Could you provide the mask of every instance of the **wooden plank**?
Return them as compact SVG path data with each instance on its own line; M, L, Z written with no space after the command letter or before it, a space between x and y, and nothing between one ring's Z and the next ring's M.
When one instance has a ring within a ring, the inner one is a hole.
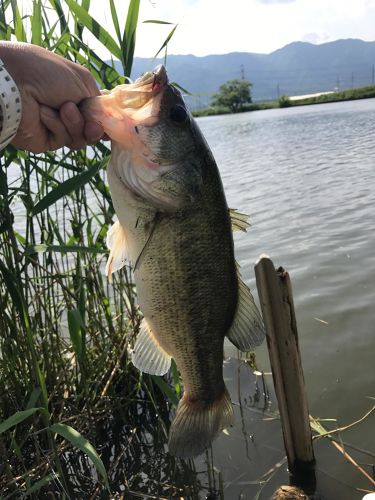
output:
M315 462L312 442L312 438L304 378L299 347L296 319L294 308L291 284L289 275L282 267L276 271L271 259L262 255L255 266L255 274L261 307L266 330L267 341L275 389L278 402L283 434L289 469L292 474L298 475L310 469Z

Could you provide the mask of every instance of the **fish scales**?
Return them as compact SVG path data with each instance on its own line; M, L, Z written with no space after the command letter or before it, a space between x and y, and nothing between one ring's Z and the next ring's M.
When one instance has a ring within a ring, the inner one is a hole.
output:
M211 181L204 184L200 198L192 209L179 212L172 217L166 216L158 223L141 264L135 273L139 303L142 311L152 326L161 346L175 359L182 375L185 388L191 398L215 400L218 381L222 379L223 340L232 320L237 302L237 283L229 216L220 182L214 187ZM213 170L212 181L221 180L216 172L216 165L212 164L206 168ZM164 332L161 337L157 332Z
M170 85L164 67L160 66L153 72L145 75L132 84L120 86L100 97L88 99L81 106L86 118L98 121L112 140L112 154L108 169L108 180L118 221L109 231L107 241L111 251L106 270L109 276L128 261L132 263L139 305L144 317L134 346L133 363L141 370L158 376L167 373L173 357L182 376L184 392L169 432L169 452L179 457L193 457L203 452L222 429L233 422L233 408L223 380L223 344L226 335L240 350L250 350L260 344L264 337L262 320L249 290L242 281L235 262L232 229L246 230L247 223L245 215L228 209L218 168L207 144L178 91Z

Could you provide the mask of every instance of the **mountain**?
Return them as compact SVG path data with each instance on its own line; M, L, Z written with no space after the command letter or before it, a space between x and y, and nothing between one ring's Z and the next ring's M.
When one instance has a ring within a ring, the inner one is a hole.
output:
M369 85L374 82L375 42L367 42L356 39L344 39L318 45L305 42L294 42L269 54L246 53L238 52L220 55L210 55L202 57L191 55L169 55L167 59L167 68L170 79L196 95L190 99L190 104L197 108L209 104L211 94L216 92L221 84L231 79L244 77L252 82L253 101L274 99L281 95L298 95L331 90L335 88L343 89L358 86ZM134 58L132 77L137 77L143 72L151 69L163 60Z

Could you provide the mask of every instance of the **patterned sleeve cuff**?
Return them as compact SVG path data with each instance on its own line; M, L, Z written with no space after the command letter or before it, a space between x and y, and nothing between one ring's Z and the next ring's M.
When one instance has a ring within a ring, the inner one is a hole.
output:
M3 63L0 58L0 150L5 148L14 137L20 124L22 113L21 99L19 91L13 79L5 68Z

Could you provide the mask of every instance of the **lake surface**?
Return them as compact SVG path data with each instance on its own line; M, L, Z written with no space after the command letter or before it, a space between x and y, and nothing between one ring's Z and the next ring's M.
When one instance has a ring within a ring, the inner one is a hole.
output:
M267 253L277 267L281 265L291 274L299 333L300 345L311 414L316 417L338 419L338 426L346 425L361 418L374 405L375 384L375 99L318 105L202 118L198 121L219 165L229 206L251 215L251 226L247 234L236 235L236 253L246 282L255 289L254 264L260 254ZM244 433L241 418L230 432L231 436L222 436L214 446L215 466L223 472L225 481L225 498L254 498L259 489L248 483L262 475L259 461L264 461L264 474L269 466L266 454L275 463L283 457L282 440L279 434L279 422L270 424L264 431L255 425L257 431L265 434L263 456L255 443L263 443L260 438L243 445L243 436L254 435L254 413L245 418L246 429ZM347 500L364 496L354 488L371 489L371 485L342 456L329 442L320 442L314 446L317 460L318 490L323 498ZM344 441L375 453L375 419L373 413L367 420L341 434ZM263 371L270 372L266 346L257 350L257 363ZM361 464L373 463L375 459L348 449ZM252 390L249 377L241 385L242 390ZM285 465L281 465L277 474L285 474ZM236 388L232 386L232 399L236 401ZM228 347L227 354L236 355L235 350ZM228 466L228 449L232 460ZM266 377L270 387L273 380ZM279 475L275 484L281 484ZM273 435L271 446L268 436Z
M250 215L252 225L247 234L235 234L236 253L245 280L256 294L253 266L260 254L267 253L277 267L282 265L291 275L304 371L311 414L315 417L337 420L337 426L347 425L361 418L374 405L375 384L375 99L361 101L329 104L202 118L198 122L217 160L230 206ZM224 375L235 407L236 425L215 441L207 461L201 458L195 461L197 477L202 487L199 498L220 498L211 492L223 490L225 500L244 499L269 499L278 486L288 482L280 422L275 416L277 405L273 391L266 345L256 351L258 368L266 373L265 382L271 397L266 398L262 379L243 361L237 361L238 351L228 344L225 352L230 358L224 363ZM370 490L372 485L326 440L319 440L314 446L317 463L317 498L328 500L357 500L365 495L356 489ZM370 474L375 454L375 419L373 415L341 434L344 442L370 452L372 456L347 447L348 451ZM140 468L144 477L151 460L138 460L124 466L124 478L132 466ZM15 207L17 229L22 232L24 221L22 204ZM110 456L112 444L121 442L117 431L116 438L108 442ZM168 457L162 444L155 456ZM121 491L123 478L111 483ZM326 426L335 427L334 422L326 422ZM186 476L179 485L188 484Z

